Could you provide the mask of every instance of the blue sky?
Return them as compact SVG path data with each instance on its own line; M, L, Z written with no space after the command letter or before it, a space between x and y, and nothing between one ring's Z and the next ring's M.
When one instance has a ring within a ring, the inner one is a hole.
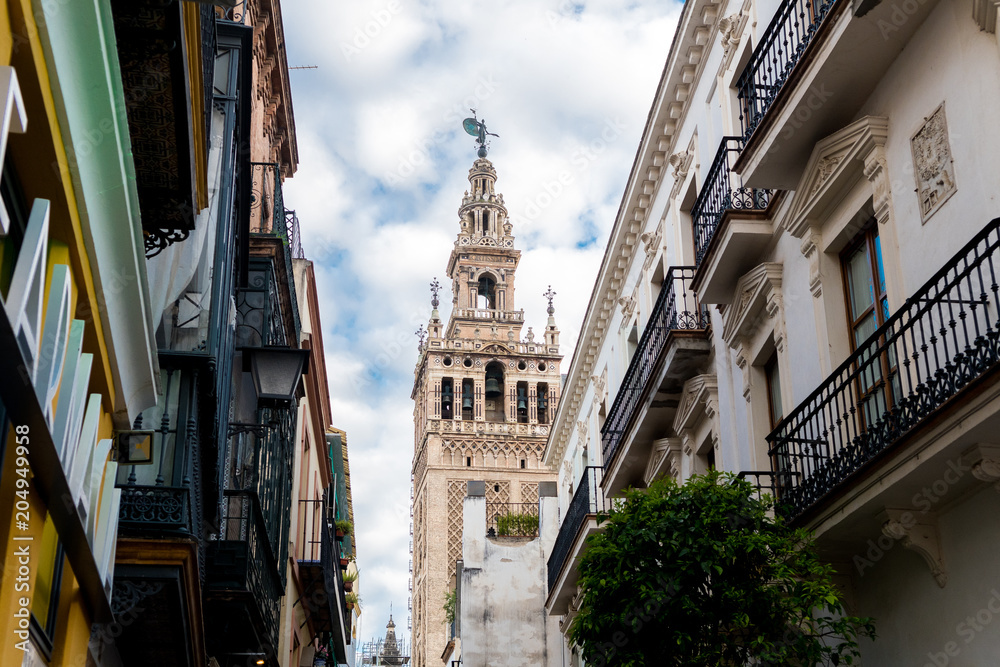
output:
M473 106L495 134L490 152L522 256L518 274L517 308L525 308L526 324L541 332L546 318L544 292L551 283L567 366L680 12L681 3L609 0L602 2L508 0L497 3L395 0L284 0L283 17L289 66L319 66L291 72L299 156L298 172L285 186L286 205L298 211L306 256L316 264L335 425L348 431L360 577L363 641L383 633L392 601L396 622L405 637L408 590L409 492L413 437L411 392L417 340L414 331L430 317L429 282L436 277L445 284L445 265L459 227L457 211L475 153L474 139L462 132L461 121ZM441 315L447 318L451 300L444 295Z

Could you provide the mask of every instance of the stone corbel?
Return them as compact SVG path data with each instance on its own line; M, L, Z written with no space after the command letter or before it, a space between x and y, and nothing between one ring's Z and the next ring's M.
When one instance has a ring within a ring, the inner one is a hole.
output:
M872 184L874 213L880 225L891 222L893 217L892 212L891 191L888 174L887 163L884 146L876 145L864 159L864 174Z
M1000 492L1000 446L985 444L977 444L965 451L962 457L963 463L971 468L972 475L978 480L995 485L994 489Z
M948 576L946 571L936 519L929 515L921 515L919 521L914 513L908 510L886 508L881 514L882 533L892 539L901 541L903 547L918 553L925 561L939 587L944 588L947 582Z
M803 255L809 262L809 289L814 298L819 298L822 294L822 284L819 263L819 251L820 235L814 230L810 230L804 237L800 246L800 250Z
M687 150L683 150L671 155L667 160L673 169L673 175L676 180L681 181L686 177L692 155L691 151Z
M751 395L751 389L750 366L747 356L747 352L743 344L740 344L736 351L736 362L742 373L743 381L743 396L749 404Z
M774 320L773 336L776 349L779 353L783 352L786 333L785 324L783 314L783 303L781 294L778 292L772 292L765 306L769 318Z

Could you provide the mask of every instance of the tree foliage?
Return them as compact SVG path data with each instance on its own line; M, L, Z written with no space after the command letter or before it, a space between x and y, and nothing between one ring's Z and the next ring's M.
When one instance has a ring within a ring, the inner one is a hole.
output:
M713 472L679 485L672 479L658 480L645 490L627 490L624 503L605 517L604 532L591 537L580 564L581 608L571 625L570 638L581 647L589 665L633 667L703 667L707 665L790 665L805 666L854 664L860 637L874 638L872 619L845 616L841 595L832 583L833 568L821 562L809 532L791 528L771 514L775 502L768 496L758 500L754 486L728 474Z

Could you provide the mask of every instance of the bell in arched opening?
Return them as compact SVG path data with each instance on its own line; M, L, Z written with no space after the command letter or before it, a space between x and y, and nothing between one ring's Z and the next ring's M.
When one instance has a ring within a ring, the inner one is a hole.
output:
M485 397L488 399L496 399L502 397L503 393L503 371L501 366L495 362L487 365L485 383Z

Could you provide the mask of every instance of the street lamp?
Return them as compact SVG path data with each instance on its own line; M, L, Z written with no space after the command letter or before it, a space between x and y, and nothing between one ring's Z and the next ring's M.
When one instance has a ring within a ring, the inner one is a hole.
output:
M230 422L227 436L232 437L240 433L251 432L260 437L276 424L258 424L250 422L260 407L288 407L296 397L302 375L307 374L307 364L311 350L282 347L267 346L265 347L245 347L241 349L244 373L249 372L253 387L254 396L250 396L250 392L245 381L242 391L237 392L237 419L243 417L243 421Z
M243 348L244 370L249 366L256 392L258 407L284 407L290 404L295 398L301 377L306 373L306 364L310 355L310 350L268 346L268 347Z

